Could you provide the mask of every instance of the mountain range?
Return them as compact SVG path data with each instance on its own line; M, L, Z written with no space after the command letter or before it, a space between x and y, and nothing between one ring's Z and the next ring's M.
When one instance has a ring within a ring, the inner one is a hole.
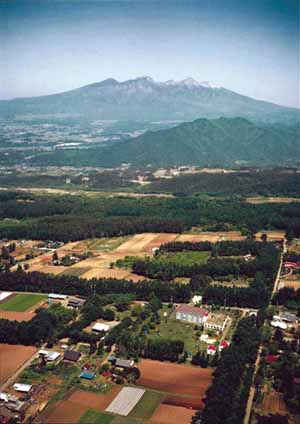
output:
M165 166L192 165L207 166L266 165L299 165L300 159L300 148L299 125L294 126L274 125L258 125L243 118L221 118L210 120L201 118L192 122L183 123L175 127L158 131L149 131L139 137L106 147L48 153L35 156L31 163L42 165L74 165L116 167L125 162L137 166L143 166L151 165L156 167Z
M214 83L208 82L198 82L191 78L180 81L174 81L158 82L149 77L141 77L121 82L111 78L76 89L62 93L44 96L4 100L0 100L0 117L13 119L19 116L62 114L80 116L88 119L149 121L154 120L170 120L189 121L199 118L215 119L221 117L233 117L240 116L255 122L273 123L277 122L292 125L299 122L299 109L290 108L251 98L234 92Z

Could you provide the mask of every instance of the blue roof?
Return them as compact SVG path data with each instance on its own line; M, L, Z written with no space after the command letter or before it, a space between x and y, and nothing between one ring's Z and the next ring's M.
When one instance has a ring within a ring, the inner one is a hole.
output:
M91 380L92 379L95 377L95 373L87 372L83 372L80 374L80 378L83 378Z

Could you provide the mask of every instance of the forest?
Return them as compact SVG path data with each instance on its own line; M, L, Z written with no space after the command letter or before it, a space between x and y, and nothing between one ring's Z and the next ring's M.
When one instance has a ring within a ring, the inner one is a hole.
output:
M180 233L193 227L206 231L240 230L242 234L250 236L260 230L274 229L286 231L289 239L300 235L300 209L298 203L282 204L249 204L239 200L219 200L215 199L205 200L196 196L186 197L164 198L149 197L144 198L104 197L91 198L86 196L75 195L55 196L40 195L18 192L0 191L0 239L28 239L70 241L99 237L124 235L145 232L169 232Z

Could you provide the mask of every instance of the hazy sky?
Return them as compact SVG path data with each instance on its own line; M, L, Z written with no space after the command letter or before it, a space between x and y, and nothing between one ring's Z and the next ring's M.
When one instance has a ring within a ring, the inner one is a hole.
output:
M120 81L144 75L151 75L155 80L182 79L190 76L200 81L215 81L228 88L243 94L285 105L299 107L299 0L162 0L158 2L149 0L26 0L0 0L0 99L49 94L64 91L112 77Z

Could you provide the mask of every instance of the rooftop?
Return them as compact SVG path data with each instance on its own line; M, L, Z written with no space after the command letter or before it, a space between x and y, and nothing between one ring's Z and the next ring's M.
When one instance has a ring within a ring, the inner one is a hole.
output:
M210 313L208 311L202 308L194 307L196 306L191 306L183 304L184 305L179 305L176 309L176 314L177 312L191 314L193 315L206 316Z

